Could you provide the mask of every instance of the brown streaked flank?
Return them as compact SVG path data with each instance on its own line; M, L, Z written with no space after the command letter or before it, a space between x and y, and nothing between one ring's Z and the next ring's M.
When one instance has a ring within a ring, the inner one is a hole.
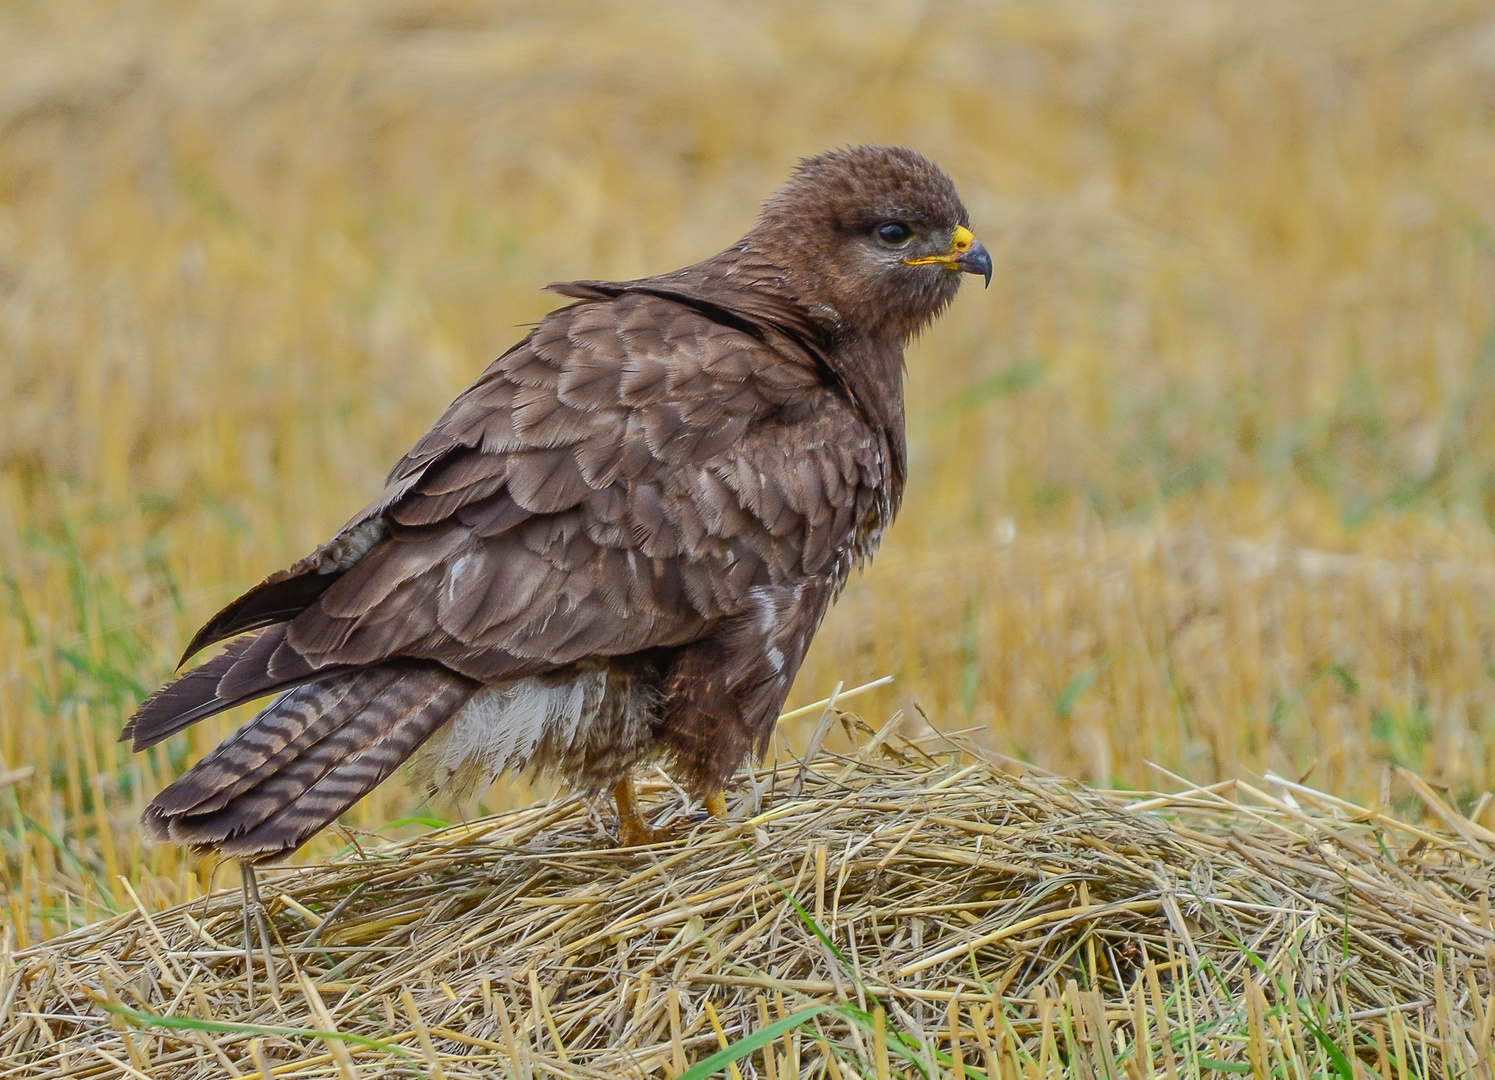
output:
M653 839L631 798L630 771L657 759L717 811L722 787L753 749L762 750L815 630L852 569L870 556L898 510L905 479L903 346L953 299L963 272L990 276L991 264L947 175L904 147L835 150L804 161L741 240L717 255L676 272L628 282L572 281L550 286L575 302L549 315L465 390L390 474L383 494L316 551L233 602L197 632L187 654L232 637L227 649L148 698L123 731L139 751L209 715L271 693L280 696L151 802L144 819L153 834L255 860L290 853L412 757L432 791L529 768L551 770L585 793L616 792L623 843Z

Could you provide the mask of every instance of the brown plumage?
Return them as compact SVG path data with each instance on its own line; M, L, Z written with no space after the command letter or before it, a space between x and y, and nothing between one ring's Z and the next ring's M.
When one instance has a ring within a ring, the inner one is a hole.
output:
M416 750L431 788L529 767L550 769L589 794L618 786L623 840L648 839L634 815L625 778L641 761L663 759L692 790L713 797L754 747L763 748L813 634L852 568L870 555L899 507L906 470L902 380L904 343L952 300L963 272L991 273L949 178L906 148L858 147L806 159L743 239L714 257L677 272L630 282L575 281L550 287L576 302L549 315L465 390L392 472L382 495L311 556L272 576L213 618L193 639L187 654L238 634L225 651L163 688L144 703L123 731L139 751L208 715L273 692L281 695L151 802L145 821L156 835L255 859L289 853L379 783Z

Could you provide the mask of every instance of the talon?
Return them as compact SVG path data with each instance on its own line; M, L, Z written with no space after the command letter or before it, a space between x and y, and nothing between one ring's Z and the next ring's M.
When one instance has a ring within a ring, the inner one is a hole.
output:
M668 842L678 838L678 831L670 828L656 829L643 824L620 823L618 837L618 846L625 848L646 846Z
M676 838L676 829L655 829L645 821L640 811L631 777L626 777L616 785L613 795L618 811L618 841L620 847L645 846L669 841Z

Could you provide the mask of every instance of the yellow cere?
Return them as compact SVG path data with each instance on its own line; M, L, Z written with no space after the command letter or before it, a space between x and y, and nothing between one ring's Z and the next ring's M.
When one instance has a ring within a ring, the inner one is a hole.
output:
M905 264L913 266L936 264L942 264L954 269L959 269L955 261L969 250L975 239L970 229L957 225L952 234L952 249L944 255L915 257L904 260Z

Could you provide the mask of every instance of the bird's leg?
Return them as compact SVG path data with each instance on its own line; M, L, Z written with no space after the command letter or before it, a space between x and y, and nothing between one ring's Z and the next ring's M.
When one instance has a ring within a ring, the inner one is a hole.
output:
M253 864L241 858L240 866L248 900L246 907L246 955L250 949L247 928L247 915L252 911L257 930L270 987L272 1001L279 1005L279 986L272 952L270 946L269 933L265 918L265 910L259 894L256 875Z
M672 831L655 829L648 825L640 811L634 786L631 776L625 776L616 786L613 793L618 813L618 839L620 846L629 847L646 845L663 842L672 838Z
M255 1007L255 996L253 972L253 944L251 936L251 926L249 880L250 871L247 864L241 861L240 865L241 881L241 904L243 931L243 940L248 1008L252 1011Z
M719 820L726 820L728 813L723 790L717 790L706 796L704 803L704 807L708 815Z

